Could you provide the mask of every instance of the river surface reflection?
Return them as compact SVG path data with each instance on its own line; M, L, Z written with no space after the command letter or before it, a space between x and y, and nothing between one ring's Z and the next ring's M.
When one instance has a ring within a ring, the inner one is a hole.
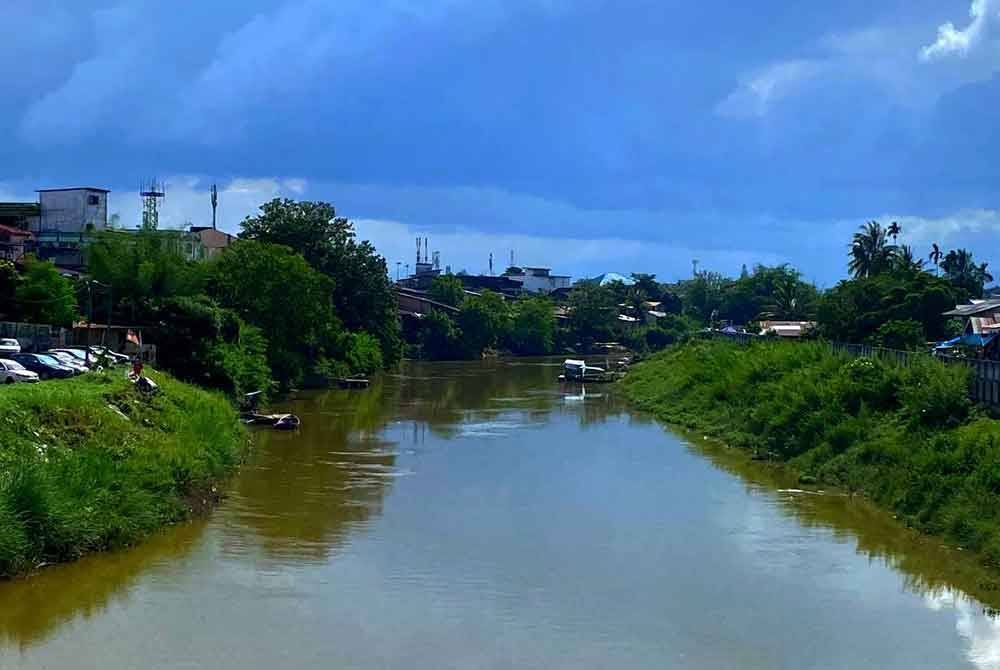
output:
M299 433L258 432L254 455L231 484L228 499L208 520L167 531L133 551L99 556L0 586L0 668L241 668L615 668L1000 668L1000 623L983 604L996 596L998 583L964 555L906 531L862 501L838 494L801 490L781 475L696 436L681 436L626 408L609 387L559 387L557 360L517 360L453 364L409 364L364 392L305 393L281 403L304 419Z

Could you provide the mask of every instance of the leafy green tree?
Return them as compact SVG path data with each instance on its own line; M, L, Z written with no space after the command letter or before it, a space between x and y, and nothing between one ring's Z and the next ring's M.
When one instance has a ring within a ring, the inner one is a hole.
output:
M327 352L334 350L342 329L331 304L333 282L326 276L312 268L303 257L288 247L240 239L215 259L211 266L209 292L224 307L234 310L243 320L262 329L268 339L268 358L276 379L285 384L299 381L308 368Z
M460 335L453 320L446 313L434 310L424 318L420 338L421 348L424 356L432 360L448 360L460 358L462 353L459 340Z
M302 255L312 267L333 279L333 305L337 315L348 330L369 332L379 340L386 364L395 364L401 356L402 346L395 294L385 261L368 241L358 241L352 224L345 218L337 216L333 205L325 202L294 201L287 199L275 199L262 205L258 215L245 218L240 238L289 247Z
M878 346L894 349L916 351L926 346L924 328L921 323L913 319L888 321L880 326L871 341Z
M860 227L859 231L854 234L850 249L850 256L849 269L855 278L862 278L871 277L890 270L895 249L888 241L888 231L876 221L870 221Z
M686 314L706 324L718 319L725 300L725 291L732 284L731 280L716 272L702 271L695 278L681 283Z
M70 327L78 315L76 295L72 281L61 275L53 263L29 258L26 262L25 272L15 291L15 296L19 309L20 318L33 323L48 324L61 327Z
M972 252L965 249L950 250L939 265L952 284L962 290L971 298L982 298L986 284L993 281L993 277L989 272L987 263L976 264Z
M551 353L554 347L555 325L553 306L549 300L542 297L520 300L514 305L511 330L509 338L510 348L518 354L531 355L542 355Z
M16 293L20 280L20 276L12 262L8 260L0 260L0 318L6 318L9 320L15 320L17 313Z
M918 273L923 271L924 260L916 257L911 246L903 244L899 246L893 257L892 264L892 269L893 273L910 274Z
M570 293L568 302L569 312L569 328L571 337L586 349L590 348L595 341L610 338L617 325L617 307L614 293L608 288L589 282L581 284Z
M460 279L453 275L441 275L434 278L432 282L428 293L433 300L456 307L461 305L466 295L464 287Z
M485 350L496 347L499 341L507 335L510 325L510 316L508 308L502 296L490 291L483 291L480 295L467 298L461 306L457 321L461 333L463 346L468 357L476 357L482 354Z
M662 296L663 291L662 287L656 280L656 274L640 273L632 273L631 278L636 282L632 287L641 292L645 300L654 301L660 301Z

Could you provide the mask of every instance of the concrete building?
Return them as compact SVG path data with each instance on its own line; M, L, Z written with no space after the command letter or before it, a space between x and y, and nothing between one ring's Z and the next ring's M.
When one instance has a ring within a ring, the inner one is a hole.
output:
M19 228L0 224L0 260L6 260L14 262L20 261L23 257L32 239L32 234Z
M37 229L31 232L46 234L57 233L74 234L96 232L106 229L108 220L107 201L108 190L90 187L43 189L38 190L40 213Z
M551 268L533 267L523 267L512 266L505 271L503 276L520 283L524 293L542 293L547 294L558 289L570 287L570 276L564 275L551 275Z
M233 243L237 238L234 236L210 227L191 226L190 232L199 238L203 251L203 257L207 259L215 256Z

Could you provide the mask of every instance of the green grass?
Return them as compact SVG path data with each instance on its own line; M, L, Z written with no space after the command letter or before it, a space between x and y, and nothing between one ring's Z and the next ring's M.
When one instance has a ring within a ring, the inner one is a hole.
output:
M968 370L929 359L905 368L882 362L836 355L820 343L757 343L747 348L719 341L697 341L669 350L634 367L622 384L628 398L666 422L692 428L763 457L780 461L806 477L867 495L913 528L944 537L958 546L980 552L986 564L1000 568L1000 422L992 420L968 400Z
M247 437L227 399L156 373L150 374L162 391L150 399L141 398L121 371L89 374L75 379L0 387L0 577L11 577L42 564L73 560L89 552L130 546L166 524L181 521L211 502L217 483L233 471L244 453Z

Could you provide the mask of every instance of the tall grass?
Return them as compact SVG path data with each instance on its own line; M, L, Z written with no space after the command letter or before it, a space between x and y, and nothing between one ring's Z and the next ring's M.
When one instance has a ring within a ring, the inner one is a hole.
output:
M131 545L161 526L184 519L211 498L215 484L233 470L241 457L247 439L229 403L222 397L153 373L162 391L152 398L142 398L120 373L107 372L69 380L0 387L0 577L16 575L40 564L71 560L89 552Z
M1000 422L992 420L968 400L969 370L927 359L906 368L868 359L853 359L833 353L823 344L764 342L745 348L718 341L690 343L658 355L634 368L622 385L628 397L665 421L696 429L767 458L783 461L804 475L869 496L915 529L943 536L962 547L981 552L987 563L1000 568Z

